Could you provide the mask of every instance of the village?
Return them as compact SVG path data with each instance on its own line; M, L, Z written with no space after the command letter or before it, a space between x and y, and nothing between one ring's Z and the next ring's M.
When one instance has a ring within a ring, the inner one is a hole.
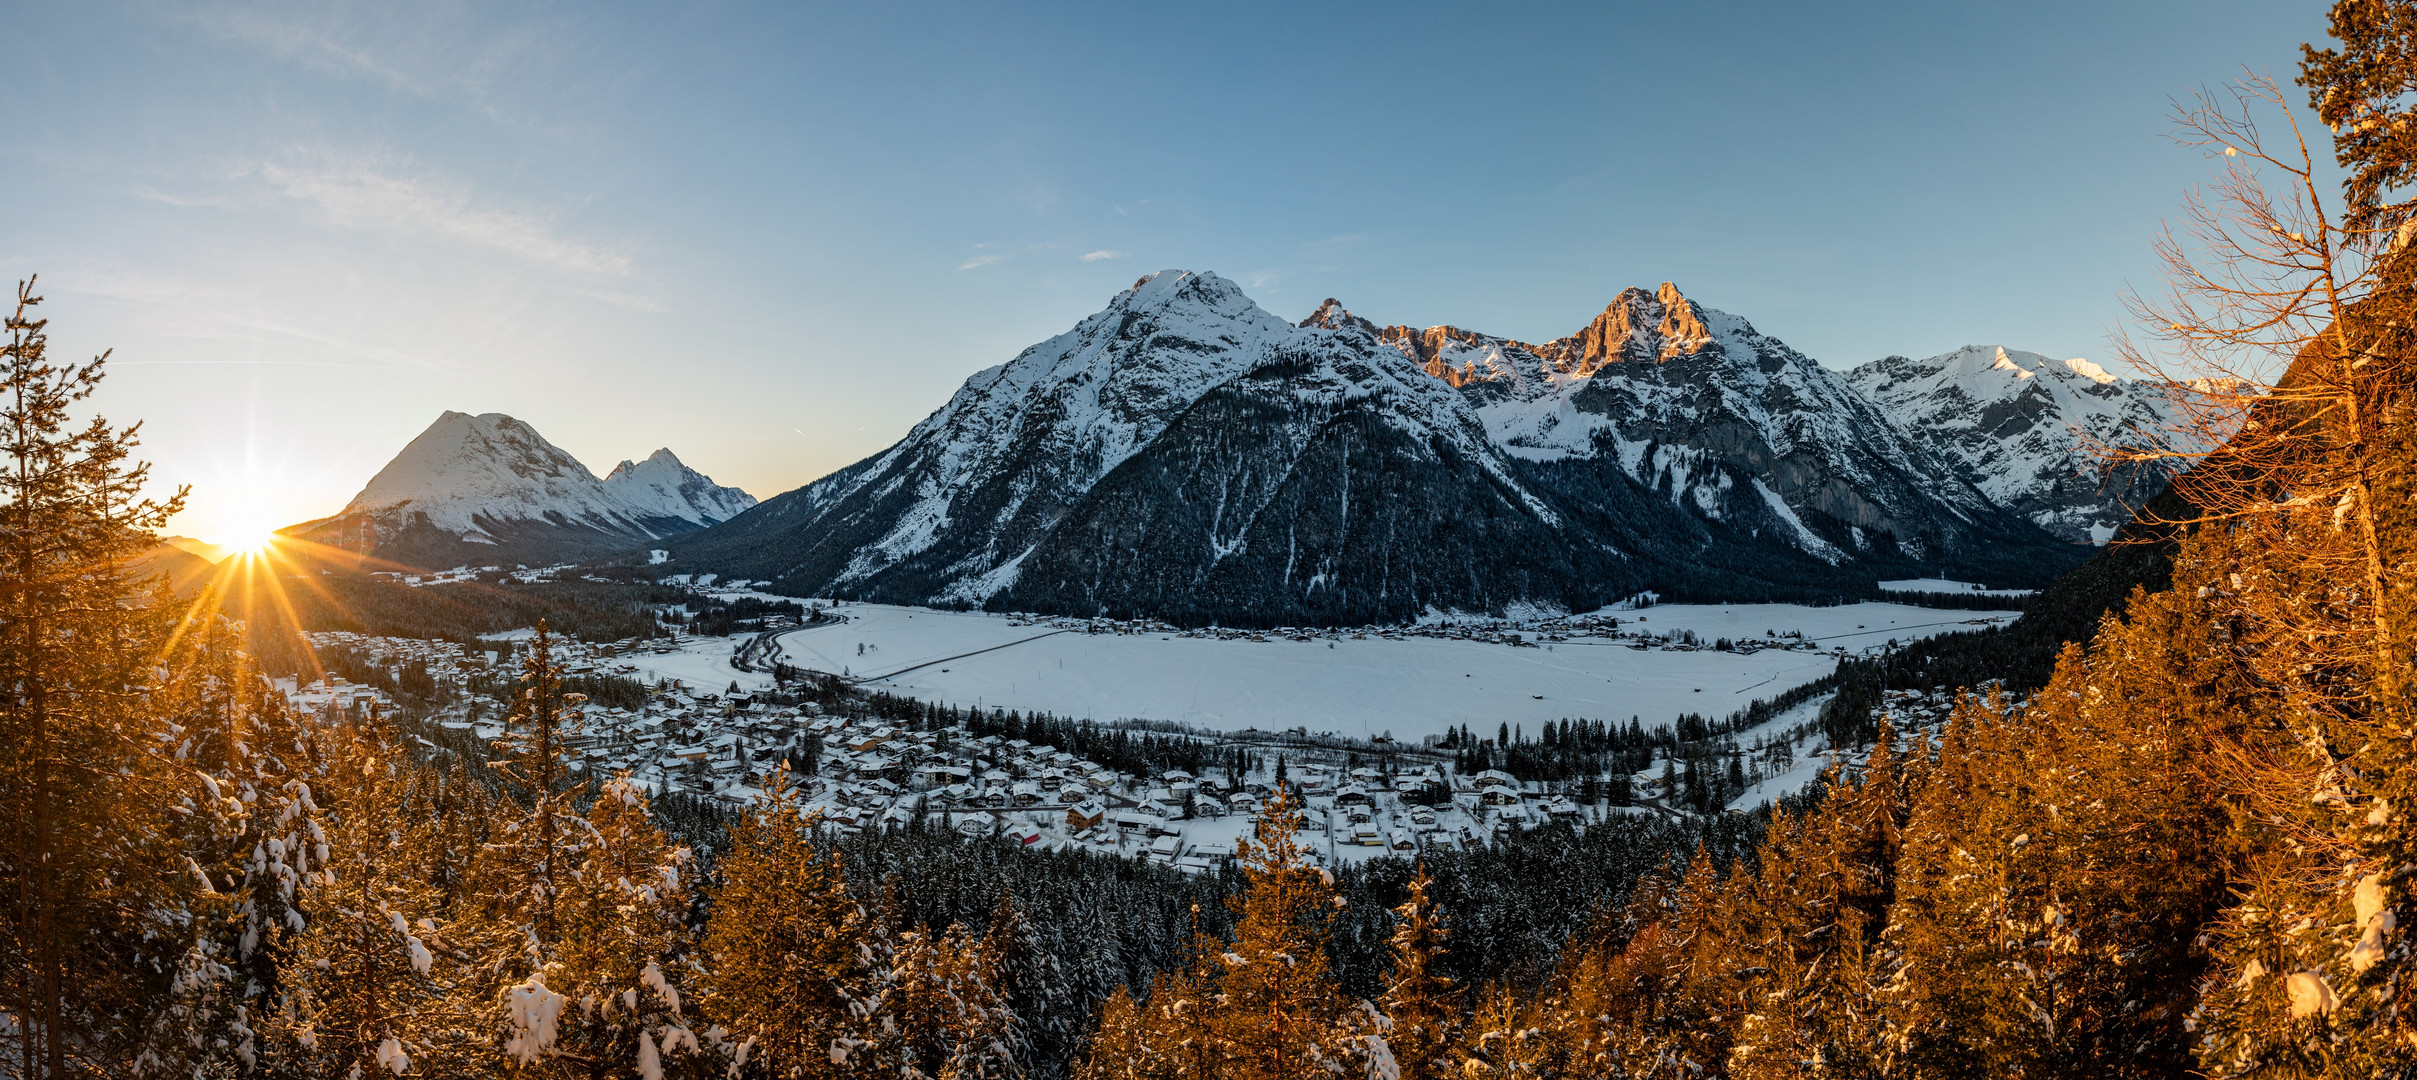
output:
M1207 872L1228 861L1279 782L1301 800L1307 820L1301 842L1325 864L1467 846L1553 821L1584 822L1616 814L1680 814L1656 805L1614 806L1578 800L1573 784L1524 783L1496 769L1459 776L1446 752L1397 745L1365 764L1351 746L1297 743L1251 772L1120 771L1054 747L951 727L922 730L766 688L708 687L677 678L640 683L641 662L667 652L729 656L742 651L745 639L686 638L597 644L559 639L554 652L567 680L603 679L620 693L592 695L569 742L574 770L598 777L626 773L655 794L684 794L738 806L757 800L784 770L804 809L838 832L912 827L950 830L969 837L1003 837L1036 850L1084 849ZM375 709L391 716L419 713L415 738L430 753L475 752L503 736L511 669L482 648L451 642L327 632L310 635L317 650L375 671L425 673L434 704L404 702L388 688L332 673L306 684L289 677L276 684L297 711L332 721ZM1639 775L1642 792L1652 794L1652 775Z

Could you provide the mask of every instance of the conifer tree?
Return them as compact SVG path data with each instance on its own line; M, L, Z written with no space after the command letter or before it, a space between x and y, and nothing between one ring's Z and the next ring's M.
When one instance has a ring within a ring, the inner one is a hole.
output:
M1012 1047L1020 1069L1029 1075L1045 1064L1071 1061L1083 1018L1076 1014L1077 1000L1065 968L1044 940L1040 929L1010 892L1002 892L990 915L982 946L993 962L996 985L1016 1026Z
M729 832L729 848L718 860L713 916L705 938L704 1007L727 1032L737 1062L752 1074L786 1079L845 1076L869 1043L867 1021L876 1007L864 908L849 897L837 853L817 850L813 820L804 815L784 772Z
M142 1048L141 1018L172 972L222 960L193 954L199 927L219 901L174 849L170 807L191 796L209 813L229 812L223 799L202 796L195 772L164 763L144 697L168 625L131 587L122 568L181 505L182 491L163 502L142 497L148 466L129 462L138 426L118 429L97 416L78 427L69 412L99 387L106 355L83 364L56 364L47 355L46 322L32 315L41 299L21 282L0 355L0 585L0 755L0 891L0 1021L9 1031L10 1071L33 1080L124 1071Z
M1403 1080L1423 1080L1448 1074L1447 1053L1455 1037L1463 1009L1453 980L1434 969L1445 953L1449 935L1429 894L1435 883L1422 861L1408 885L1409 899L1393 910L1399 921L1390 943L1394 963L1377 1008L1391 1023L1385 1042Z
M1304 822L1297 800L1279 791L1265 804L1252 833L1236 852L1248 890L1234 901L1237 918L1234 942L1212 958L1219 998L1208 1019L1219 1057L1217 1075L1232 1080L1280 1080L1318 1071L1343 1058L1340 994L1328 970L1326 947L1331 919L1340 902L1331 873L1311 865L1296 835Z
M415 1072L426 1076L473 1071L486 1061L489 1037L454 946L443 937L444 898L416 869L430 858L432 819L411 798L415 769L394 749L386 729L373 719L362 727L333 730L324 737L337 742L324 786L336 801L316 867L305 872L297 903L310 914L285 967L284 999L269 1017L265 1056L275 1074L303 1077Z
M1160 1034L1127 988L1120 985L1102 1004L1082 1061L1072 1073L1076 1080L1172 1080L1179 1075L1155 1036Z
M898 933L882 1008L884 1057L896 1061L895 1075L914 1080L943 1077L981 1080L1022 1075L1015 1051L1020 1038L1015 1015L998 987L997 958L986 939L972 935L961 923L939 933L911 929Z
M623 775L601 786L585 816L574 809L583 788L570 782L584 695L562 691L549 630L541 620L524 660L518 696L493 768L528 804L506 800L464 883L465 896L449 935L469 959L471 976L486 1001L504 1061L526 1066L543 1064L599 1078L627 1067L652 1080L673 1056L704 1049L687 1016L687 850L674 845L652 824L645 792Z
M648 795L624 773L604 783L584 818L590 837L577 870L561 895L557 914L562 935L545 972L547 987L578 1007L574 1015L566 1006L552 1054L581 1065L589 1076L620 1075L624 1066L648 1077L660 1074L668 1057L703 1050L687 1001L687 989L694 981L688 924L690 851L673 843L652 823Z
M1735 1076L1795 1076L1811 1060L1833 1069L1869 1068L1878 1054L1870 1018L1878 1013L1873 961L1893 894L1909 771L1920 776L1919 758L1911 771L1903 767L1893 729L1884 721L1863 767L1861 784L1833 783L1827 804L1766 844L1760 875L1735 913L1739 921L1762 929L1751 966L1767 969L1752 980L1751 1011L1741 1017L1737 1045L1729 1059Z

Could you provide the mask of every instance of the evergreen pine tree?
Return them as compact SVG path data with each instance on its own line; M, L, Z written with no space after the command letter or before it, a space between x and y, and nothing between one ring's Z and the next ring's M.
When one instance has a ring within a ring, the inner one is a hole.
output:
M1447 1053L1457 1033L1463 1008L1453 979L1434 970L1446 951L1449 935L1429 894L1435 883L1422 862L1408 885L1410 899L1393 910L1399 921L1390 943L1394 963L1377 1007L1391 1023L1386 1041L1401 1080L1421 1080L1448 1075Z
M0 352L0 422L7 445L0 461L0 687L0 821L9 822L0 856L0 1014L6 1014L13 1075L30 1080L128 1071L137 1053L184 1056L185 1047L146 1046L141 1017L174 977L224 965L222 957L197 954L197 933L223 904L170 842L181 833L170 807L240 818L223 793L205 794L196 772L161 760L161 734L143 698L170 625L161 612L133 589L122 568L181 505L182 491L163 503L142 497L148 466L128 462L137 431L94 418L78 426L69 412L100 386L106 354L85 364L56 364L47 356L46 321L32 317L38 297L22 282Z
M867 914L848 894L837 853L816 850L813 821L803 814L784 773L729 831L727 850L719 857L713 916L704 940L704 999L706 1011L725 1029L739 1064L759 1074L789 1080L850 1075L868 1041L864 1021L875 1009L873 978L865 945Z
M475 1071L486 1062L492 1036L458 954L443 935L444 897L415 869L430 860L434 821L413 797L414 770L374 722L361 728L338 728L323 736L334 743L323 789L334 802L321 829L317 866L304 872L297 902L310 916L293 941L282 1002L268 1015L264 1057L273 1074L300 1077L367 1075L413 1071L426 1076Z
M1326 947L1331 919L1339 903L1331 873L1311 865L1296 835L1304 822L1297 800L1281 791L1270 798L1257 818L1253 835L1238 845L1237 855L1248 890L1233 902L1237 919L1234 942L1211 958L1219 998L1206 1020L1217 1051L1216 1076L1230 1080L1280 1080L1317 1072L1344 1058L1341 996L1329 973Z

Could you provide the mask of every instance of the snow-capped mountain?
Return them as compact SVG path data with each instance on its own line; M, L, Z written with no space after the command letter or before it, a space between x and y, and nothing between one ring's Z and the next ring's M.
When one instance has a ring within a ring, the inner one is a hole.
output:
M606 491L640 512L659 518L678 518L701 528L732 518L757 504L755 498L739 488L717 485L708 477L686 466L668 448L660 449L641 462L622 461L602 482Z
M2170 479L2171 470L2139 465L2106 473L2091 445L2180 444L2174 429L2181 419L2174 396L2156 385L2117 378L2086 359L2061 360L1996 346L1967 346L1943 355L1918 360L1895 356L1854 368L1847 379L1994 501L2024 515L2057 537L2076 543L2103 543Z
M1444 325L1420 331L1399 325L1379 331L1382 338L1466 395L1504 451L1559 472L1579 462L1597 462L1705 517L1775 536L1834 565L1874 557L1918 561L1969 553L2006 530L2000 509L1894 424L1842 377L1732 315L1687 301L1672 283L1655 290L1627 289L1579 333L1537 346Z
M713 529L665 541L673 566L766 580L784 591L891 601L1265 624L1393 619L1429 609L1498 610L1518 603L1580 609L1643 590L1738 599L1836 595L1918 566L1992 577L2053 575L2062 546L1989 502L1839 379L1737 319L1690 304L1673 288L1625 293L1585 331L1540 347L1458 330L1381 330L1330 301L1298 326L1267 312L1216 274L1167 271L1144 278L1072 329L974 377L895 446Z
M337 515L280 530L288 536L400 566L431 568L486 564L542 564L604 554L718 523L753 505L754 499L738 489L717 486L663 449L642 463L625 462L604 480L525 423L499 412L474 416L449 410L403 448Z

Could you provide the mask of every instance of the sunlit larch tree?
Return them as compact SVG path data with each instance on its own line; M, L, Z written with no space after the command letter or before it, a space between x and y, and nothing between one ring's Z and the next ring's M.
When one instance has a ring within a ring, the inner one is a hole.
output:
M784 770L728 833L728 846L718 860L712 894L715 914L704 939L703 1007L726 1032L731 1054L743 1074L793 1080L854 1075L870 1066L872 1016L879 1004L866 910L848 894L839 855L816 842L816 820L805 813Z
M2338 49L2308 51L2299 76L2348 176L2342 202L2331 199L2290 98L2273 81L2250 75L2224 95L2200 94L2178 110L2182 142L2205 149L2223 169L2210 197L2192 199L2185 234L2162 243L2171 289L2165 300L2134 302L2152 346L2126 346L2132 360L2188 381L2198 431L2227 438L2174 486L2187 503L2185 555L2210 569L2192 593L2226 641L2228 656L2273 704L2211 764L2221 767L2237 810L2229 843L2243 853L2242 896L2215 930L2220 970L2200 1018L2203 1067L2227 1075L2389 1071L2407 1066L2417 1032L2397 1002L2410 955L2394 924L2417 863L2417 837L2406 811L2417 794L2409 624L2417 571L2417 415L2417 291L2408 201L2393 201L2407 179L2416 14L2407 2L2345 0L2331 10ZM2282 120L2271 138L2260 117Z

